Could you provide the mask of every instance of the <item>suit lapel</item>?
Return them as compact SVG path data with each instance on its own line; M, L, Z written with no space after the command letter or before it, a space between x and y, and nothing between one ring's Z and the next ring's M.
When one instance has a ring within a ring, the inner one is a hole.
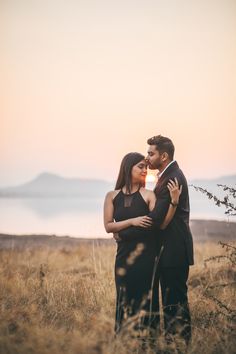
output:
M161 182L166 179L167 176L168 178L168 174L169 175L174 171L177 169L179 169L178 163L176 161L172 163L164 172L158 181L158 183Z
M163 185L166 179L172 172L178 169L179 169L178 163L176 161L172 163L164 172L158 180L156 185L154 191L156 194L159 192Z

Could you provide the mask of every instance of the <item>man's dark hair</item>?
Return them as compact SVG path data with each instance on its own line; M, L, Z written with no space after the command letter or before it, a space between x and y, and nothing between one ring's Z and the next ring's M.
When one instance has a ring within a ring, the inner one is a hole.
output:
M159 153L163 153L166 152L171 160L173 160L175 148L173 142L169 138L159 135L151 137L147 140L147 144L151 145L155 145L157 151L158 149Z

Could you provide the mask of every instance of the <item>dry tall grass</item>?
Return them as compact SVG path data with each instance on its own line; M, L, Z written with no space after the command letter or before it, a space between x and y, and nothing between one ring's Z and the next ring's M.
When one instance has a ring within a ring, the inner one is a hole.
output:
M142 353L141 344L137 339L126 336L115 339L113 334L115 302L115 292L113 272L114 260L116 249L115 243L102 245L96 243L84 244L71 250L32 249L18 250L0 250L0 353L8 354L45 354L50 353L85 354L112 354ZM235 353L236 348L235 323L235 290L236 272L235 267L229 259L225 258L210 261L204 264L204 260L215 255L226 254L224 249L219 245L213 244L199 244L195 245L196 265L191 270L189 282L189 297L191 309L193 328L193 339L187 353L210 353L214 354ZM184 348L177 350L175 344L166 348L161 337L154 347L147 348L145 353L171 353L184 352Z

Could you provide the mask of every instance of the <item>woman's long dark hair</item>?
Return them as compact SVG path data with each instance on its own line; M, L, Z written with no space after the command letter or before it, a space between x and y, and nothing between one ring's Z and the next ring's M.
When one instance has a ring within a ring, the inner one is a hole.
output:
M145 159L145 158L142 154L135 152L131 152L124 156L123 160L122 160L117 180L115 187L115 190L122 189L125 185L127 191L130 195L131 191L131 173L133 166L137 164L141 161ZM140 184L140 188L141 186L145 187L145 182L144 182Z

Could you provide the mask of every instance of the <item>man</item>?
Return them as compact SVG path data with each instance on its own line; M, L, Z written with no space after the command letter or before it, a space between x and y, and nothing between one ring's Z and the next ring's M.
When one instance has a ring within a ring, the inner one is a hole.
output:
M159 245L158 250L158 263L156 287L159 285L157 283L160 279L164 319L165 335L167 340L171 340L171 335L178 333L184 338L187 344L191 337L191 320L188 302L187 291L187 281L189 273L189 266L193 264L193 244L191 232L189 226L189 199L187 182L185 177L174 158L174 146L172 142L169 138L159 135L146 140L149 145L147 158L146 159L150 169L159 169L158 181L154 191L156 195L157 199L155 207L149 215L153 220L154 225L158 228L157 235ZM167 185L168 181L177 178L178 182L182 189L178 205L173 205ZM176 209L175 215L165 230L161 230L160 227L164 219L170 204ZM119 232L119 237L123 239L140 232L140 228L132 227Z
M174 146L172 142L169 138L159 135L146 140L149 145L147 159L150 169L158 169L159 171L157 184L154 191L157 197L157 201L154 209L149 216L153 219L155 226L160 227L171 203L170 196L167 186L169 179L177 178L179 185L183 185L178 205L173 205L176 209L175 215L165 230L159 230L161 237L161 242L163 249L160 259L160 279L164 317L164 321L165 333L167 338L179 331L181 336L185 339L187 344L191 337L191 321L188 302L187 291L187 281L189 273L189 266L193 264L193 244L191 232L189 226L189 202L188 187L186 179L183 173L174 159Z

